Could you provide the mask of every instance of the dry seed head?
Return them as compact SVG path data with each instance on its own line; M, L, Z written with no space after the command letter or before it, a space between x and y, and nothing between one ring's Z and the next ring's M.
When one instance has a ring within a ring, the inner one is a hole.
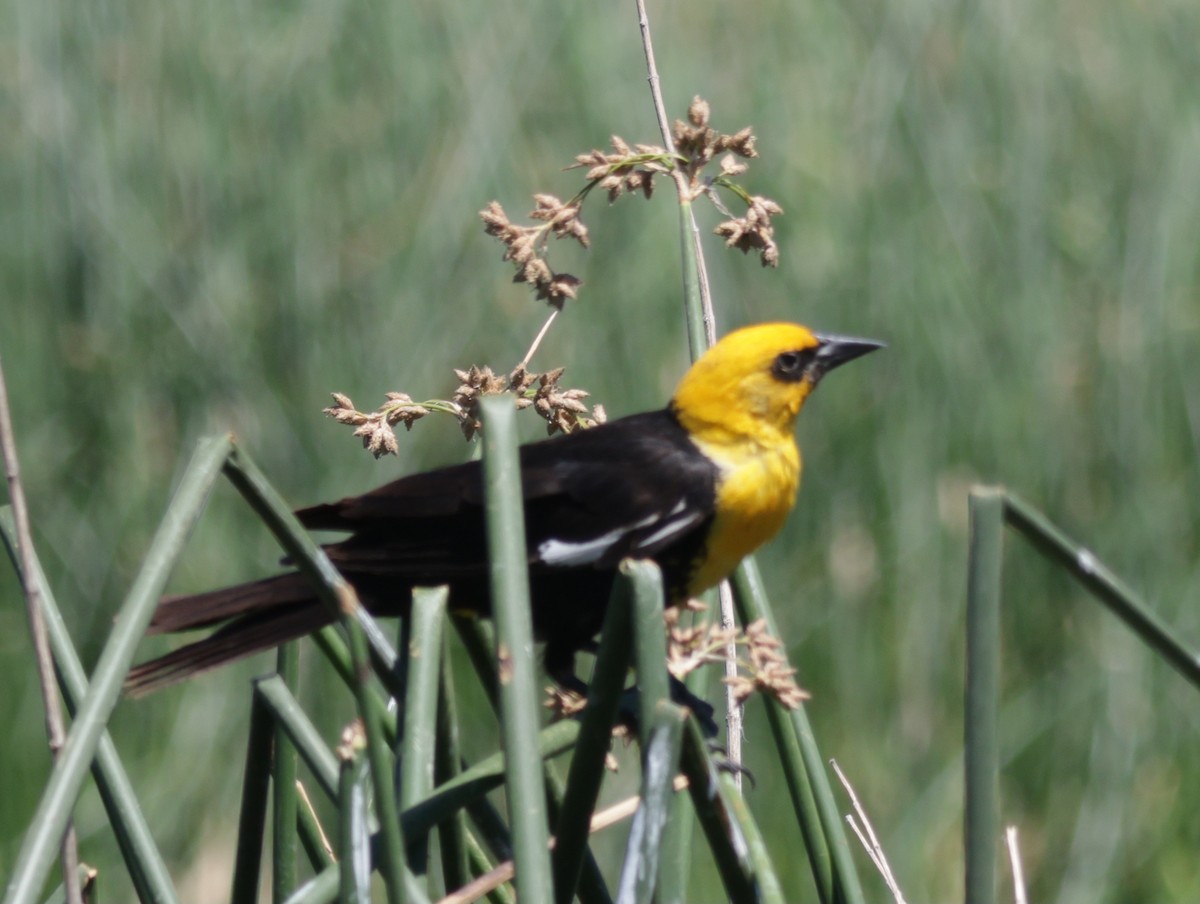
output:
M362 438L363 445L376 459L385 454L398 454L398 444L393 430L386 420L376 413L354 431L355 436Z
M576 298L578 289L582 284L582 280L569 274L561 273L556 275L546 283L538 285L537 298L546 300L555 307L561 310L565 301Z
M553 712L556 719L560 719L572 717L583 711L587 704L587 697L574 690L552 686L546 686L545 691L547 698L544 702L544 706Z
M513 282L527 282L538 286L549 281L553 277L553 273L546 261L542 258L534 257L526 262L523 267L514 276Z
M715 234L723 237L727 247L737 248L745 253L753 249L760 251L760 259L763 266L777 266L779 258L778 248L773 237L772 217L783 213L782 207L772 200L759 196L752 196L746 216L739 218L733 218L718 225L714 230Z
M758 156L755 145L757 140L749 126L732 135L722 136L719 143L722 149L732 150L735 154L751 160Z
M738 160L735 155L731 153L727 153L720 159L720 171L722 176L735 176L745 173L748 169L748 165Z
M358 753L366 748L366 739L365 726L361 719L356 719L342 729L336 752L340 760L345 761L353 760Z
M695 96L688 109L688 118L693 126L704 127L708 125L710 114L710 108L708 103L698 95Z
M339 423L351 425L360 425L367 422L368 416L357 410L349 397L343 394L335 392L331 394L336 404L323 409L323 413L333 418Z
M557 212L563 209L564 205L562 201L554 195L546 193L533 194L536 206L535 210L530 215L535 219L547 220L552 218Z
M508 376L509 390L519 394L525 392L533 383L537 379L537 375L530 372L525 364L523 363L517 365Z
M491 201L479 214L485 225L485 232L490 235L498 235L511 225L509 220L501 205L496 201Z
M598 187L607 192L610 204L613 202L622 194L624 185L624 178L619 174L614 172L609 174L599 181Z
M506 250L502 259L510 260L519 266L523 265L536 258L537 246L537 234L533 231L528 231L512 237L510 241L506 241Z

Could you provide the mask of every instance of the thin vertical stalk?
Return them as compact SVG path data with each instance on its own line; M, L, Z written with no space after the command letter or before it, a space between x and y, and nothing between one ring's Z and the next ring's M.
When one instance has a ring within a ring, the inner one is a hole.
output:
M92 770L93 776L138 897L143 904L176 904L177 898L169 873L146 822L131 784L109 735L106 730L101 736ZM87 678L39 561L33 556L33 573L28 578L18 562L10 507L0 507L0 531L11 559L23 582L31 579L38 583L42 610L62 692L70 712L76 712L88 689Z
M691 203L691 189L682 173L676 169L671 172L676 185L679 203L683 286L685 311L691 355L694 361L715 341L715 320L708 288L708 280L702 252L699 243L699 233ZM675 148L672 130L663 99L660 79L656 64L649 20L644 0L635 0L647 69L652 101L664 148L674 155Z
M681 196L679 203L679 221L686 323L688 334L690 356L694 362L715 340L715 317L707 291L707 279L702 268L703 257L699 252L699 242L698 229L691 201ZM683 177L679 176L678 181L683 182Z
M506 754L507 797L513 833L518 895L527 901L549 901L553 892L548 851L548 828L539 758L533 745L538 731L537 693L526 553L520 467L516 440L515 409L510 398L485 396L481 403L484 427L483 461L492 600L496 627L503 741Z
M42 701L46 734L52 760L57 761L66 736L46 626L44 621L40 587L33 581L22 581L26 605L26 609ZM20 469L3 368L0 364L0 455L3 459L11 506L21 575L33 575L35 554ZM76 832L72 823L68 822L60 843L60 856L65 896L68 904L82 904Z
M805 844L821 904L833 904L838 901L862 902L862 894L822 760L803 706L786 712L776 700L765 700L768 720L782 764L785 778ZM753 559L747 557L735 571L733 584L742 622L748 624L762 617L773 635L779 636L776 622L762 583L761 576Z
M996 488L973 488L969 496L969 546L967 602L965 733L965 810L964 821L965 899L968 904L992 904L995 900L995 864L998 836L998 732L997 725L1000 629L999 617L1004 509L1003 491Z
M493 644L490 639L487 622L456 616L454 624L483 689L494 709L499 711L499 694L494 665ZM496 819L494 811L486 800L479 800L471 804L471 817L500 860L512 859L512 853L502 821ZM575 892L583 904L607 904L609 897L598 865L589 846L584 852L584 859ZM563 795L561 785L548 762L542 767L546 787L547 809L551 820L557 823L560 815L559 802Z
M339 748L338 799L339 818L338 833L339 901L345 904L370 904L371 849L367 805L367 765L357 744L366 742L364 738L358 737Z
M626 853L618 886L618 900L623 904L648 904L654 898L659 872L660 846L675 795L673 784L678 769L684 724L688 717L687 710L668 701L660 701L655 708L649 743L644 750L641 800L631 825L626 847ZM660 900L681 901L685 890L674 885L678 878L673 874L665 874L663 880L672 884L662 888Z
M274 735L272 789L273 822L272 841L273 848L272 883L272 898L275 904L281 904L296 887L296 864L298 837L295 830L297 810L296 779L296 751L290 743L282 726L276 723ZM299 658L299 645L292 641L278 647L276 670L283 684L294 693L298 676Z
M732 904L750 904L758 901L753 865L748 855L747 842L731 813L717 773L696 720L691 718L685 724L681 765L700 825L705 835L728 896Z
M385 713L381 702L369 684L370 671L367 639L354 611L361 608L352 593L343 603L343 624L349 636L349 645L356 678L353 687L366 735L367 758L375 794L376 811L383 841L379 867L383 876L389 904L404 904L409 901L411 892L421 893L419 888L410 889L405 854L405 845L399 819L392 769L393 765L383 726Z
M312 638L316 646L326 657L344 683L353 692L354 680L354 668L348 646L338 628L333 626L326 626L313 634ZM370 692L376 696L379 708L383 711L383 727L385 738L389 746L394 747L397 742L397 715L388 709L385 702L373 688ZM376 674L382 678L383 674L377 669Z
M674 794L670 803L671 813L664 830L660 845L658 873L659 877L656 899L659 904L685 904L688 900L689 881L692 873L691 866L695 825L694 813L688 794ZM689 675L685 684L689 691L702 699L706 697L710 670L700 668Z
M271 716L284 731L286 736L330 799L336 799L338 783L336 760L319 733L280 676L273 674L255 680L255 697L260 699Z
M437 714L444 619L448 595L445 586L433 590L422 588L414 592L409 626L407 650L400 653L408 662L403 741L400 763L400 807L405 809L428 796L434 783ZM427 835L409 837L408 842L416 857L415 863L424 864L428 851ZM428 882L428 869L418 869Z
M611 741L612 728L618 712L622 690L630 662L630 630L633 588L629 576L623 573L615 582L608 604L601 640L588 690L587 706L582 715L579 736L571 763L555 832L556 842L553 858L555 901L567 904L573 899L586 852L591 819L598 797L604 771L604 763Z
M732 776L727 773L721 773L719 780L728 811L736 822L746 845L746 855L751 865L757 888L758 900L762 904L785 904L785 898L761 832Z
M414 594L411 619L410 664L404 713L404 747L405 759L402 764L400 798L402 808L406 808L429 795L433 787L438 691L442 667L443 626L448 596L446 587L433 589L418 588Z
M477 619L460 615L453 617L453 623L482 688L494 711L499 712L499 691L496 675L494 655L494 635L490 633L486 624Z
M231 895L231 904L252 904L257 901L260 879L263 839L266 825L273 727L273 716L257 691L253 696L246 753L245 767Z
M228 435L203 441L192 459L158 529L142 567L119 612L116 622L97 664L90 687L82 703L23 842L4 900L5 904L33 904L61 842L74 805L135 654L137 644L145 632L171 570L199 514L231 446Z
M434 771L435 783L443 783L459 775L462 759L453 671L448 649L449 638L443 633L443 647L440 659ZM468 830L466 813L460 808L451 818L441 823L438 828L444 884L449 891L458 888L470 881L467 841Z
M620 563L619 572L631 581L633 609L633 636L639 696L639 739L643 756L648 749L658 703L670 701L668 674L665 665L666 641L663 614L664 608L662 579L659 567L650 560L627 560Z

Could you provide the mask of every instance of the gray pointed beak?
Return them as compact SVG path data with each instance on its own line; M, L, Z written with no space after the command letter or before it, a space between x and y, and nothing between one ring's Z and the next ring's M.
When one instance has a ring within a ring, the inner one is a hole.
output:
M820 343L816 353L816 363L820 369L822 375L841 365L878 349L886 347L885 343L869 339L817 333L816 337Z

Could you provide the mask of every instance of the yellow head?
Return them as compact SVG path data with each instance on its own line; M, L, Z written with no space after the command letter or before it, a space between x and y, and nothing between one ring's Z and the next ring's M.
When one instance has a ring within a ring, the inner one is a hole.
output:
M713 442L755 440L767 443L778 442L782 433L790 436L797 416L809 394L827 371L882 346L874 341L814 333L802 325L786 323L769 323L746 327L730 333L708 350L683 377L674 394L671 406L686 429Z
M670 407L697 447L718 467L716 515L706 542L706 555L690 578L687 591L694 596L726 577L741 559L777 533L793 505L799 482L801 461L792 430L803 403L826 372L844 363L882 346L879 342L818 334L796 324L772 323L748 327L729 334L705 353L680 381Z

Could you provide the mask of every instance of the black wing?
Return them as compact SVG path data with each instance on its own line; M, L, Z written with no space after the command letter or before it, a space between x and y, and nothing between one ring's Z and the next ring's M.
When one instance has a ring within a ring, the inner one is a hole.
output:
M604 425L521 447L520 455L530 567L535 571L582 567L611 568L624 556L656 557L673 548L695 555L715 504L716 467L694 446L669 410L632 416ZM333 561L348 574L391 575L415 582L442 582L480 574L486 569L482 473L478 461L405 477L367 494L297 512L308 528L350 531L351 538L328 548Z

